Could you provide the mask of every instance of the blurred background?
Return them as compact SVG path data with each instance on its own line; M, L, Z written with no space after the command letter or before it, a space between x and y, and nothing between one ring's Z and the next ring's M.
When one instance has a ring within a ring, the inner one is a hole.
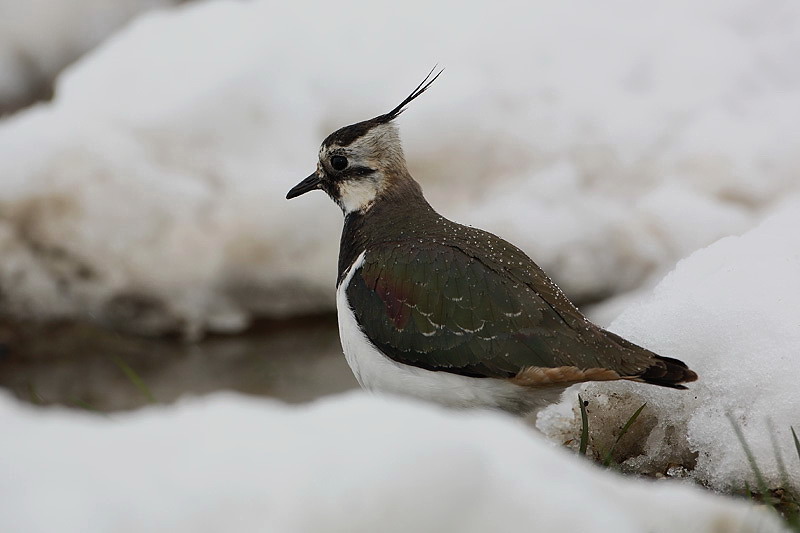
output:
M434 3L318 2L119 0L0 0L0 384L22 399L105 411L131 408L226 388L298 402L357 386L340 352L333 301L341 213L322 192L287 202L284 194L315 167L319 143L330 131L392 109L438 63L446 72L399 120L408 164L432 204L447 217L495 232L528 252L594 320L604 325L643 296L682 258L724 236L741 234L800 194L800 4L792 1L555 2Z

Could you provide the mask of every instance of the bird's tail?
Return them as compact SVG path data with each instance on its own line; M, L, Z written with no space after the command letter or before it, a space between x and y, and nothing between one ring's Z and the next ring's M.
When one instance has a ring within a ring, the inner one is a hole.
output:
M624 347L633 350L647 352L655 362L648 367L641 373L635 376L625 377L628 379L658 385L675 389L687 389L681 383L693 382L698 379L697 374L693 371L683 362L677 359L662 356L635 344L622 337L611 332L605 332L610 336L619 344Z
M686 364L679 360L672 358L656 355L656 363L647 369L638 377L641 381L675 389L686 389L681 383L691 382L696 381L698 376L695 372L688 368Z

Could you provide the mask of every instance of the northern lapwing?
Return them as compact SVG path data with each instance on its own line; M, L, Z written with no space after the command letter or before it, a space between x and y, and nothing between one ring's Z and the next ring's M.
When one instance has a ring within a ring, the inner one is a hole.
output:
M346 359L361 386L369 390L409 395L457 407L483 407L525 414L554 401L566 387L579 382L627 380L680 389L698 377L684 362L651 352L589 322L549 277L523 251L491 233L450 221L437 213L428 203L407 169L395 119L439 77L431 72L415 90L389 113L333 131L322 143L316 171L288 192L287 200L316 189L324 190L343 210L344 222L339 254L336 299L340 337Z

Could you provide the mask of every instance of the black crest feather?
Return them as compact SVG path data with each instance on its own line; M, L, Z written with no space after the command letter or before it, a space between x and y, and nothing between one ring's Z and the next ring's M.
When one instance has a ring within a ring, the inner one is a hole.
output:
M335 144L342 146L348 146L354 141L367 133L369 130L378 125L387 123L394 119L404 111L406 106L428 89L435 80L440 76L444 69L433 75L438 65L437 64L428 74L418 86L402 102L389 112L371 119L341 128L328 136L322 143L328 146Z
M438 65L436 65L413 91L409 96L405 98L402 102L389 112L374 119L376 122L385 123L391 121L402 113L407 105L427 90L436 80L440 76L444 70L442 67L437 74L431 78Z

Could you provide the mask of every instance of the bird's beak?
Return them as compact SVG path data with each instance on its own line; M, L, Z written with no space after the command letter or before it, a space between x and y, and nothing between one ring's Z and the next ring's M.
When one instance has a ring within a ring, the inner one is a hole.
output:
M301 195L318 188L321 180L316 172L306 178L290 190L286 195L286 199L291 199Z

